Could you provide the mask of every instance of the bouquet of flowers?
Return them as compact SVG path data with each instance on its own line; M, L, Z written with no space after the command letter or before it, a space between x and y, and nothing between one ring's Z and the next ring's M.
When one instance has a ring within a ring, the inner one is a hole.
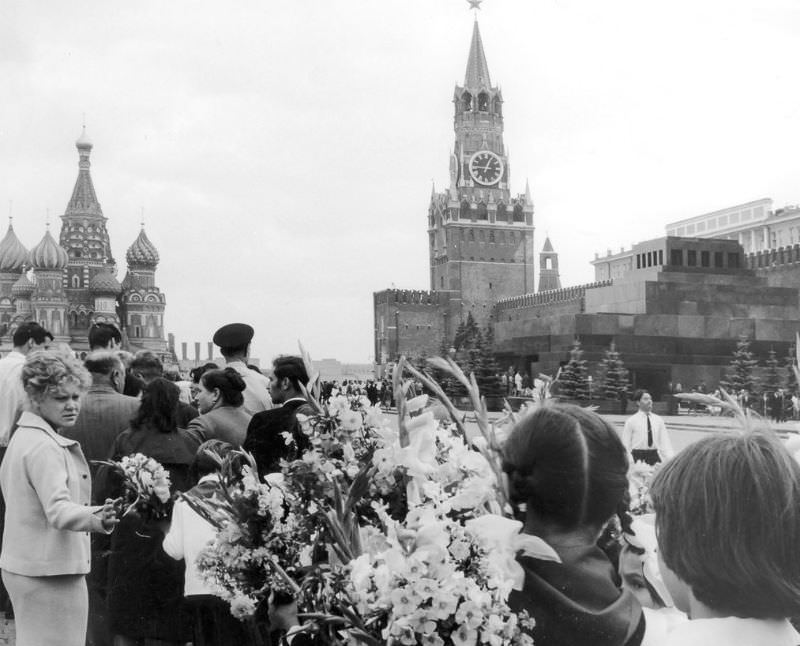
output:
M658 465L649 465L644 462L641 461L631 464L628 473L630 501L629 506L630 513L635 516L641 516L647 514L652 514L654 511L649 491L653 479L658 468Z
M191 508L217 528L218 532L215 539L198 557L198 565L207 580L214 582L231 602L231 610L236 617L243 618L253 614L261 600L271 591L284 591L293 594L298 590L293 578L299 576L300 568L311 563L302 542L306 537L303 518L290 509L278 477L259 483L255 464L251 456L243 452L236 452L222 462L219 487L214 495L206 497L185 493L180 496Z
M170 478L168 473L159 462L140 453L136 453L122 458L118 461L98 461L97 463L108 467L121 478L123 490L119 517L123 517L134 511L147 520L159 520L168 518L171 512L172 502L170 491Z
M199 568L209 582L222 588L236 616L250 615L272 590L291 591L310 627L328 644L364 642L376 646L389 642L454 646L530 644L531 618L513 613L506 602L512 589L521 586L524 576L515 556L520 550L539 559L558 560L557 554L539 538L519 533L523 523L504 517L510 513L504 477L498 458L498 443L475 383L450 362L441 360L472 397L480 432L477 443L469 441L463 421L436 382L401 360L395 372L394 388L398 411L397 427L392 426L380 410L361 398L349 399L334 393L328 401L320 403L318 379L307 359L309 376L308 399L318 413L299 419L311 448L296 460L282 462L280 474L271 474L259 483L252 464L245 464L238 477L234 468L222 480L218 494L207 500L187 500L200 514L218 527L217 537L198 560ZM452 421L436 421L427 395L408 399L404 370L427 388L451 414Z

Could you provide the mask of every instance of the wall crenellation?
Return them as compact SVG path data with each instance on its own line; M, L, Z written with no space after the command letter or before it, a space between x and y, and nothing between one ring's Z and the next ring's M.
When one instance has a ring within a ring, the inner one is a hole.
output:
M389 289L376 293L376 304L406 304L438 306L449 302L451 293L447 291L411 290Z
M495 310L499 311L522 308L551 303L564 302L583 298L587 290L611 285L613 280L606 280L592 283L536 293L531 293L500 300L495 306Z

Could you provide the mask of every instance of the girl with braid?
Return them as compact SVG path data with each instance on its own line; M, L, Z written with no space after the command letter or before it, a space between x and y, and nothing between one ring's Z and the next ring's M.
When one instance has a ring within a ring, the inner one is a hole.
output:
M512 501L516 505L524 523L524 531L542 538L557 552L562 562L541 561L526 555L518 558L526 574L523 589L511 592L510 605L516 611L526 610L536 621L532 635L537 646L640 646L645 627L641 606L629 590L622 590L614 567L597 543L607 522L615 515L626 495L628 462L626 450L614 429L596 413L571 405L547 405L518 421L504 447L504 469L508 476Z

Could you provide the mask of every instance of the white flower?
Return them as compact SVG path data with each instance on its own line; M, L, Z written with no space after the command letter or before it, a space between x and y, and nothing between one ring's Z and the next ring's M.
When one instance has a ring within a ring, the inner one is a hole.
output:
M524 571L516 559L516 555L521 549L526 554L542 560L561 562L557 553L545 541L535 536L519 533L522 527L521 522L492 514L488 514L465 522L465 528L486 551L490 570L497 586L504 580L510 582L515 589L521 589L524 578Z
M362 426L362 417L360 412L348 409L340 411L338 416L340 421L340 426L343 430L351 432L358 431Z
M230 602L230 610L232 615L236 618L240 620L251 616L255 613L256 605L255 601L248 596L240 595L232 598Z

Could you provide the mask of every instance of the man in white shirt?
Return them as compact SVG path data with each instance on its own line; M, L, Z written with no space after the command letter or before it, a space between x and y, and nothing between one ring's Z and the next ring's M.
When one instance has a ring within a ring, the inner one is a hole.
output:
M636 390L632 399L638 404L639 410L625 422L622 434L622 440L625 447L631 456L632 462L643 461L650 465L665 461L672 457L674 453L667 430L662 418L652 412L652 398L649 392L645 390Z
M26 322L18 326L12 335L13 350L0 360L0 463L2 463L12 433L16 426L26 401L26 396L22 383L21 373L27 355L32 351L45 348L48 342L53 340L52 334L36 322ZM4 586L0 585L0 611L5 611L7 616L10 609L10 603ZM0 545L4 528L5 506L4 501L0 495Z
M220 347L220 351L226 362L226 367L234 368L244 380L246 388L243 394L245 411L252 415L265 410L270 410L273 406L269 391L270 383L269 379L259 372L248 367L247 363L249 356L250 345L255 332L251 326L241 323L233 323L224 326L217 330L213 337L214 344Z
M22 385L21 372L26 357L31 351L44 348L48 342L53 340L52 335L36 322L27 322L20 325L14 332L12 340L14 348L7 356L0 360L0 453L4 454L12 432L21 414L25 400L25 393Z

